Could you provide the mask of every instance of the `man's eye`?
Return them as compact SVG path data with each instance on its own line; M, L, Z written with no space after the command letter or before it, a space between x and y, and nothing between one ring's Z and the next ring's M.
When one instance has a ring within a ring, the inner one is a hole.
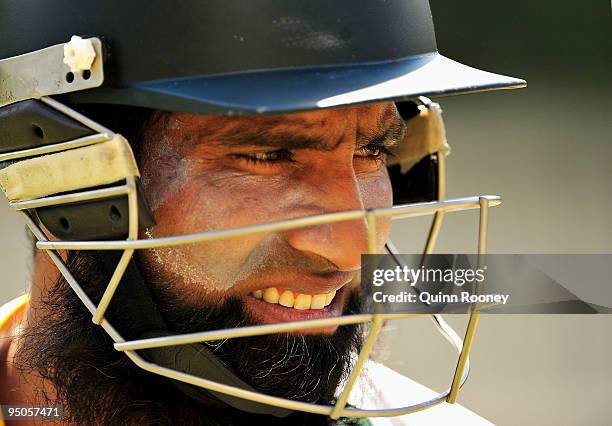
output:
M362 158L365 158L373 160L377 160L381 159L384 155L390 152L384 147L367 145L360 148L355 151L354 156Z
M292 159L291 153L288 151L283 149L273 151L250 153L247 154L243 153L233 155L237 158L251 162L256 164L267 163L274 163L284 161L291 161Z

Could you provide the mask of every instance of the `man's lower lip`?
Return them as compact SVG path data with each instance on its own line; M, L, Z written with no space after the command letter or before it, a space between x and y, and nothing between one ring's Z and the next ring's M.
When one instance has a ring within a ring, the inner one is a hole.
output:
M344 288L340 288L329 305L322 309L315 309L301 310L285 307L279 304L272 304L256 298L250 295L245 297L245 307L255 318L259 323L266 324L311 320L337 317L341 315L343 310L345 294ZM327 334L335 332L338 326L334 326L303 329L291 333L293 334Z

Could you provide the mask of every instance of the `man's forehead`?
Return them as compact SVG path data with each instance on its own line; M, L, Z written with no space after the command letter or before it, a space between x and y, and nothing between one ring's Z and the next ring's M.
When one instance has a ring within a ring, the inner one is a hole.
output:
M382 103L378 104L279 115L257 116L216 116L182 113L172 113L167 117L166 128L184 134L184 139L218 141L238 145L250 145L258 138L263 139L277 133L281 135L301 135L304 144L319 142L325 139L339 139L347 130L356 132L357 139L373 136L382 129L401 121L394 103ZM301 140L297 137L296 144Z

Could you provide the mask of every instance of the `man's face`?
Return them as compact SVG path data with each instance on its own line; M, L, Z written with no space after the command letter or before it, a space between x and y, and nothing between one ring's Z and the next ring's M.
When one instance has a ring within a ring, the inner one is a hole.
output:
M230 228L339 211L392 206L392 191L385 164L385 148L398 143L403 133L403 123L393 103L276 116L226 117L173 113L159 116L146 132L141 165L142 181L158 225L143 233L149 237L159 237ZM360 254L367 252L367 225L364 219L214 241L186 246L149 250L141 254L141 262L161 281L172 284L170 290L182 305L194 308L226 301L229 297L240 298L247 313L258 322L266 323L341 316L348 294L359 285ZM377 221L377 247L382 249L390 231L390 220ZM334 333L335 327L310 331L310 333Z
M146 129L139 154L142 183L158 224L140 237L160 237L249 225L329 212L391 206L392 192L385 165L384 148L401 140L404 125L392 103L351 108L268 117L219 117L172 113L156 113ZM363 310L358 296L360 255L367 251L367 226L363 220L350 221L197 244L137 252L137 264L170 333L183 333L356 313ZM259 421L238 410L213 410L186 396L160 376L143 374L111 346L105 333L91 323L91 318L66 280L60 279L46 297L47 314L25 339L18 359L28 361L23 367L50 379L77 424L95 406L103 424L117 422L115 415L126 416L126 423L143 423L142 418L153 419L166 418L173 423L240 424ZM227 339L203 344L233 373L261 393L301 401L326 404L333 403L339 385L349 374L355 354L362 348L363 329L357 324L299 332ZM83 283L87 292L99 293L111 277L100 252L74 252L69 264L76 281ZM141 313L129 297L116 297L106 313L119 330ZM287 422L294 424L327 424L325 417L296 412ZM380 250L388 237L390 222L381 219L377 224L377 245ZM274 291L291 295L294 307L285 307L269 298ZM256 298L257 292L266 290L268 302ZM319 296L328 294L335 295L329 304ZM299 305L306 299L311 306ZM194 354L193 365L200 361Z

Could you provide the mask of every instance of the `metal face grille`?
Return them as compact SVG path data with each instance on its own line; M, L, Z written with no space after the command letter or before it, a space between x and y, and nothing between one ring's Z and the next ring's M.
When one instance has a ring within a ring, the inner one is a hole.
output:
M91 314L93 322L100 325L115 342L114 348L124 353L139 367L152 373L232 396L283 408L325 415L335 419L345 416L354 417L397 416L425 409L445 401L453 403L469 372L469 354L479 317L478 307L473 307L463 341L439 315L432 315L434 324L456 349L459 355L450 388L431 399L413 405L393 408L367 409L347 407L347 400L354 385L360 375L384 321L414 316L419 314L386 314L378 311L368 314L344 315L339 317L208 331L138 340L126 341L106 318L105 313L135 250L183 245L261 233L274 232L365 218L368 228L368 247L371 254L376 254L376 219L381 218L401 219L425 215L435 215L424 252L432 253L445 214L450 212L479 209L478 255L480 264L486 251L488 208L499 205L502 200L497 196L478 196L444 200L444 155L439 155L439 201L400 205L392 207L330 213L250 226L145 240L138 240L138 205L135 176L130 176L122 185L10 203L11 207L22 215L28 227L38 240L37 248L45 251ZM137 354L136 350L244 337L288 332L312 328L370 323L369 332L351 373L335 405L320 405L276 397L208 380L147 361ZM49 241L42 229L29 214L28 209L106 198L118 196L127 196L129 211L129 233L127 240L109 241ZM71 273L57 250L121 250L122 255L99 303L95 305ZM21 159L109 141L114 137L114 133L51 98L42 97L41 101L95 131L94 135L62 143L16 152L0 154L0 161ZM392 243L388 242L386 248L391 253L397 253Z

